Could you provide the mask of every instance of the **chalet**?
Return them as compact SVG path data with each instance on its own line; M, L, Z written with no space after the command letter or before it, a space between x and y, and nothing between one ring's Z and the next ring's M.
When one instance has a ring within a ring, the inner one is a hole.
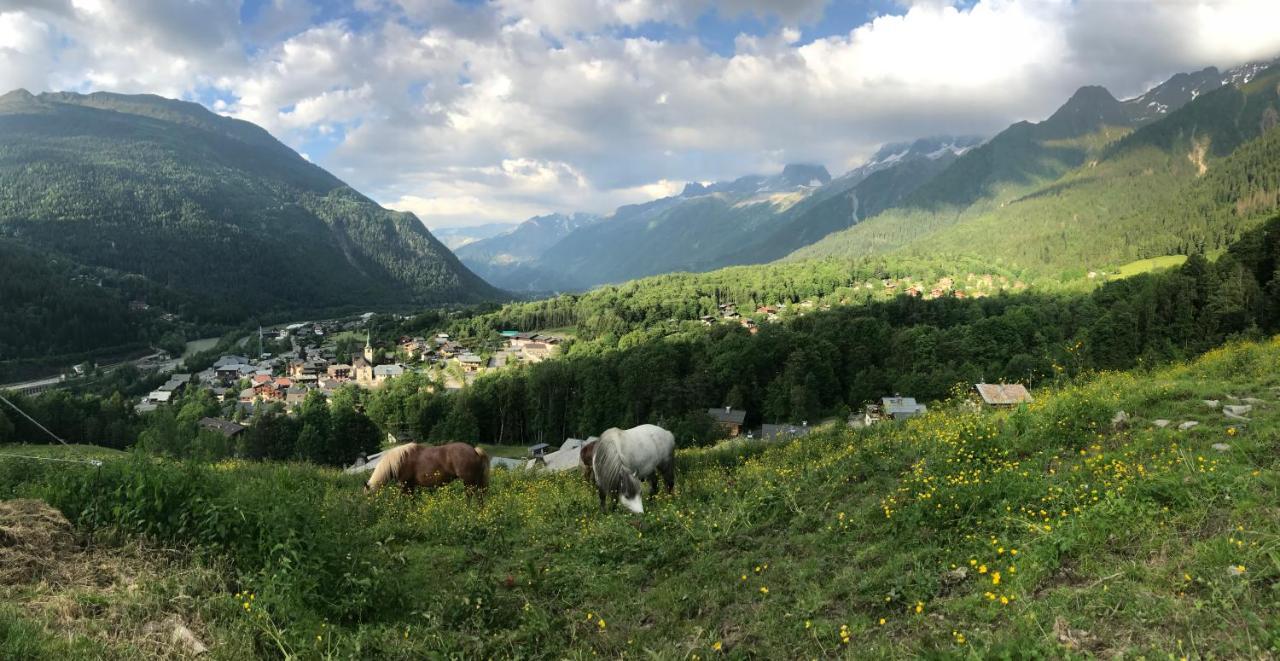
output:
M269 382L256 385L252 388L255 398L260 398L264 400L280 400L284 398L284 394L283 390L278 388L274 383Z
M765 441L778 441L807 435L810 429L806 423L797 424L791 423L784 424L763 424L761 428L759 438Z
M1034 401L1027 389L1021 384L990 384L981 383L975 384L975 388L985 404L989 406L1003 408L1012 408L1024 403L1029 403Z
M254 388L248 388L241 391L238 396L238 403L250 403L254 401L257 395Z
M291 408L298 406L304 402L309 390L299 386L293 386L285 389L285 404Z
M252 384L255 386L272 383L275 379L269 374L264 374L258 373L253 376L251 380Z
M469 352L456 356L454 359L456 363L460 365L465 372L474 372L479 370L483 367L484 363L483 359L479 356Z
M709 315L705 315L700 317L700 321L705 325L709 326L713 325L716 321L716 317Z
M380 385L387 380L401 376L405 373L404 367L397 364L390 364L388 365L379 365L373 368L373 375L375 384Z
M199 420L199 426L204 429L216 432L221 434L227 438L234 438L245 431L247 427L231 421L216 418L206 417Z
M880 408L883 416L895 420L902 420L919 415L924 414L927 410L926 406L918 403L913 397L907 397L896 396L882 398Z
M146 401L153 404L166 404L171 402L174 394L172 390L158 390L152 392L147 396Z
M327 376L331 379L336 380L347 380L352 378L353 366L348 364L335 364L329 366L326 371Z
M527 345L538 340L538 334L530 332L520 332L509 338L508 343L511 348L521 349Z
M773 306L759 306L756 311L757 314L770 315L775 315L777 312L777 308Z
M740 436L747 412L743 410L735 410L727 406L726 407L709 409L708 414L714 421L719 426L727 432L730 437L735 437Z
M540 362L552 356L554 352L554 347L541 342L533 342L525 345L522 350L522 354L526 360L532 363Z

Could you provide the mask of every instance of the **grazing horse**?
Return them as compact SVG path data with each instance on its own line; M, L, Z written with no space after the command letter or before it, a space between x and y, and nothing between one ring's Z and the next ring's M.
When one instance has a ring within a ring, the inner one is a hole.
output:
M620 503L633 513L644 513L641 498L641 482L649 480L652 494L658 490L658 476L660 472L669 494L673 491L675 482L674 437L670 432L653 425L642 425L628 430L613 428L604 432L593 446L591 461L592 476L598 492L602 512L606 511L606 504L609 497L616 494Z
M488 487L490 475L490 460L483 449L463 443L454 443L438 446L429 446L416 443L406 443L388 450L382 456L365 486L365 492L374 491L388 481L395 480L401 482L403 493L412 493L420 486L431 490L455 480L461 480L466 487L468 498L473 493Z

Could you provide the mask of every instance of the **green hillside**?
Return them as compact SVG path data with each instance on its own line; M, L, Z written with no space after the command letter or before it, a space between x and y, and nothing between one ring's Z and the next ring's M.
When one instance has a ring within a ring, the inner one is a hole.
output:
M180 622L218 658L261 656L300 658L579 658L1032 657L1261 658L1280 650L1276 514L1280 342L1232 345L1194 362L1152 372L1103 374L1074 385L1035 391L1036 403L1012 412L974 411L958 400L938 406L926 418L859 431L830 428L779 446L750 442L680 452L676 494L648 500L645 515L601 514L579 474L496 474L484 507L468 505L460 488L409 499L387 490L371 500L360 493L359 478L303 465L266 463L180 464L134 456L94 467L0 458L0 498L40 497L60 509L91 542L84 548L63 541L55 520L28 502L2 501L11 583L0 616L0 657L168 658L185 648L166 633ZM1248 422L1230 420L1201 400L1239 403L1256 397Z
M189 321L234 322L258 313L410 303L425 304L477 300L498 294L468 270L411 215L387 211L292 151L255 125L214 115L198 105L145 96L53 94L33 96L21 90L0 97L0 240L110 279L135 278L162 292L144 297ZM65 352L79 348L75 342L61 342L56 347ZM75 315L61 319L68 324L84 318Z
M985 185L980 164L1029 172L1024 151L991 149L984 161L978 161L982 148L971 152L919 190L902 205L794 253L788 259L902 253L923 256L967 251L1044 274L1073 278L1088 270L1102 270L1135 260L1196 251L1217 252L1275 210L1280 183L1280 139L1276 131L1280 69L1273 67L1242 88L1227 86L1202 95L1159 120L1132 131L1101 131L1073 141L1087 146L1081 166L1058 173L1045 167L1046 177L1004 178L1001 186ZM1002 141L999 137L983 147L988 149Z

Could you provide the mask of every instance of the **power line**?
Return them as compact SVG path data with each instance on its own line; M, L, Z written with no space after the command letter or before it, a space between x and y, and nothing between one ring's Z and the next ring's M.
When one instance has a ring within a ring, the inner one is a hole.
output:
M25 459L43 461L48 461L85 464L100 467L104 464L101 460L87 459L73 459L45 457L5 453L0 453L0 457L8 457Z
M29 421L35 425L57 441L64 445L69 445L67 442L40 423L33 418L2 395L0 395L0 400L12 408Z

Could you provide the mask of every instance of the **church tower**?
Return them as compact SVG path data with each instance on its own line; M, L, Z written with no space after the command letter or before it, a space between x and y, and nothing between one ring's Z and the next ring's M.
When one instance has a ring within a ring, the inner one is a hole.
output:
M363 351L363 359L371 365L371 366L375 364L374 355L374 351L371 345L371 334L367 334L366 345Z

